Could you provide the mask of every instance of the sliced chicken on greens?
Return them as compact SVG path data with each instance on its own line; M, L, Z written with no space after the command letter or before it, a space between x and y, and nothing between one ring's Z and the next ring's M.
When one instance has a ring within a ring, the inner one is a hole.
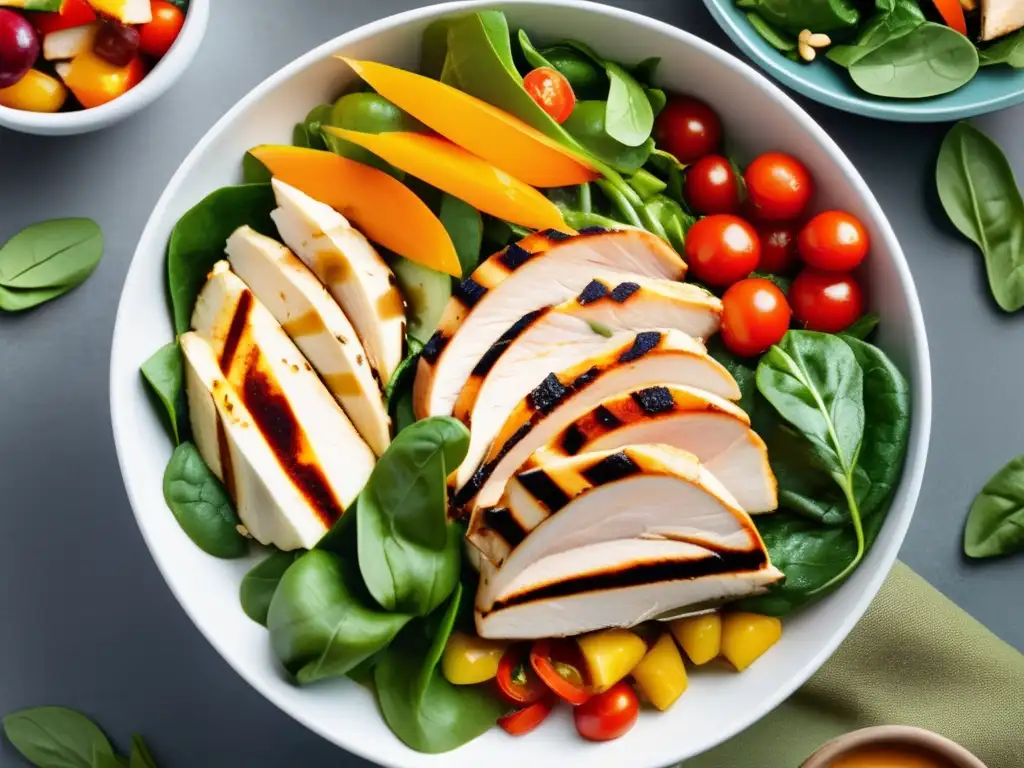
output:
M248 286L260 302L268 309L313 367L376 455L380 456L390 443L390 420L384 405L381 391L373 375L362 344L347 317L325 288L301 261L286 247L244 225L228 238L226 250L232 269Z
M981 0L981 41L987 41L999 38L1024 27L1024 2L1020 0Z

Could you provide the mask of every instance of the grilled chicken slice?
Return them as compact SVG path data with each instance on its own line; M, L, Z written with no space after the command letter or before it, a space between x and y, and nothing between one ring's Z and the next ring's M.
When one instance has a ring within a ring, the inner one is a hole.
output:
M391 270L367 239L338 212L275 178L272 183L278 207L271 215L286 245L308 266L334 297L350 320L365 348L381 389L386 385L402 360L406 325L404 303Z
M981 41L989 41L1002 37L1024 27L1024 0L981 0Z
M783 575L770 564L763 546L743 552L722 553L683 541L638 538L606 541L551 555L532 563L500 590L493 585L501 570L484 561L477 597L476 626L479 636L492 639L530 639L542 637L569 636L611 627L629 627L690 606L759 594Z
M574 237L551 231L533 235L489 258L459 285L445 310L438 328L425 347L419 363L413 394L415 414L418 418L452 414L454 406L474 367L492 345L518 320L528 313L572 299L583 290L596 274L617 274L678 280L685 275L685 263L666 243L650 233L637 230L611 231L587 231Z
M533 452L545 445L570 424L611 396L655 386L676 384L694 387L730 400L739 400L740 392L734 379L722 365L706 354L701 343L678 331L643 331L619 346L557 373L551 373L528 395L514 407L496 436L483 462L468 481L454 495L453 504L464 516L470 509L496 506L507 482ZM641 407L656 408L661 406L653 403L642 403Z
M244 225L229 237L226 250L232 269L248 286L259 301L267 308L318 373L324 383L377 456L381 455L390 443L390 419L385 408L381 391L374 377L362 345L347 317L324 287L302 262L286 247Z
M270 445L285 472L317 508L326 524L332 524L354 500L367 481L376 458L312 368L268 310L254 296L247 286L229 270L227 262L218 262L197 300L192 319L193 328L211 347L223 375L253 417L252 423ZM302 546L314 545L316 540L304 542Z
M500 568L499 589L525 567L545 556L611 539L660 537L687 542L719 551L744 551L761 544L752 520L718 480L690 453L668 445L636 445L570 457L531 458L531 467L520 472L509 483L499 506L479 511L473 522L485 527L470 528L468 539Z
M193 436L205 463L224 485L235 504L238 516L249 532L258 542L287 551L312 547L327 532L335 517L336 510L309 492L309 487L294 476L239 394L226 380L219 366L218 357L208 342L195 332L187 332L179 340L185 363L186 386Z

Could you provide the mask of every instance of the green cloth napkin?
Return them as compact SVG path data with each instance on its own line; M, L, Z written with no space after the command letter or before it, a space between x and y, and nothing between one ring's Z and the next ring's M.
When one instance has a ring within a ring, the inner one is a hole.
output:
M823 743L837 735L871 725L904 724L925 727L964 745L991 768L1024 768L1024 656L992 634L903 564L897 562L872 605L835 654L807 684L770 715L717 749L684 763L680 768L796 768Z

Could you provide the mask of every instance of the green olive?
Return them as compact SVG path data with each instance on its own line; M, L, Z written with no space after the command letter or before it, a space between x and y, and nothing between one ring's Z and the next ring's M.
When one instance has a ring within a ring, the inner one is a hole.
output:
M591 59L575 49L564 46L556 46L546 50L542 54L554 68L558 70L569 81L578 100L601 99L607 98L610 85L604 70L596 65Z
M423 125L382 96L371 92L353 92L340 97L333 106L324 124L345 129L374 134L398 131L425 131ZM369 151L353 143L325 132L324 137L328 149L337 154L380 169L400 179L404 177L403 173Z

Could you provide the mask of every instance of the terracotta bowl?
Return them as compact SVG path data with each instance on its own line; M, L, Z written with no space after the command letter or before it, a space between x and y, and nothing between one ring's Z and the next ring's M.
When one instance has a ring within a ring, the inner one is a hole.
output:
M836 759L847 756L869 747L893 746L912 747L922 754L941 760L953 768L986 768L985 764L963 747L952 741L931 731L911 726L876 726L855 731L830 740L804 762L801 768L829 768Z

